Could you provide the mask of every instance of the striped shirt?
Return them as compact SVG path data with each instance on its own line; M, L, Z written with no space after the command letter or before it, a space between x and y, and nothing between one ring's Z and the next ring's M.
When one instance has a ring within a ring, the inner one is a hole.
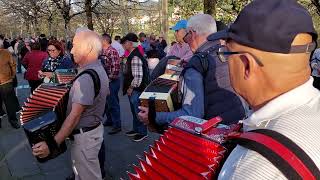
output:
M313 78L311 77L309 81L302 85L276 98L257 111L252 114L248 119L244 120L244 129L245 131L257 129L270 129L278 132L286 136L300 146L316 164L319 169L320 167L320 145L319 141L320 137L320 92L312 86ZM261 155L255 152L238 145L231 153L227 159L219 175L219 179L250 179L254 180L259 179L287 179L277 168Z
M139 57L135 56L134 56L131 62L132 75L134 78L131 83L131 86L135 88L135 87L139 87L143 79L143 65L142 61Z

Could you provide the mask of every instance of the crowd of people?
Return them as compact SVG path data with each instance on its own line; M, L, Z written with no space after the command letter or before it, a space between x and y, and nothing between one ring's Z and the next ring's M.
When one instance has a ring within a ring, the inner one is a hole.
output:
M50 82L54 72L58 69L78 68L78 73L93 69L97 76L83 74L74 81L70 92L66 118L61 128L54 138L54 146L58 146L68 137L72 136L71 155L74 173L69 179L101 179L105 177L104 164L105 144L103 140L104 126L111 126L110 135L122 132L119 97L120 86L123 95L127 95L132 115L132 130L124 133L137 143L148 137L148 127L151 121L164 128L179 116L191 116L208 120L220 115L223 124L228 125L242 121L244 131L259 129L270 129L282 134L298 145L320 169L320 148L318 140L320 129L320 50L316 49L317 33L314 28L312 19L307 10L293 0L257 0L252 2L243 9L235 21L229 27L219 26L212 16L205 14L197 14L186 20L179 20L170 30L174 31L175 41L169 45L162 36L129 33L123 37L117 36L113 38L107 33L101 34L82 28L75 33L72 45L68 45L55 39L47 40L43 34L36 39L18 39L10 42L1 36L0 43L0 104L4 103L11 125L15 128L20 128L15 113L21 110L14 90L16 72L21 73L21 64L26 70L24 78L29 82L31 93L43 82ZM183 70L179 82L179 93L180 105L172 112L149 112L149 108L141 106L139 97L152 80L162 74L167 64L168 58L180 59ZM219 175L219 179L286 179L280 170L260 154L238 145L226 160ZM47 157L52 146L45 142L40 142L32 147L34 155L40 158ZM96 82L100 82L97 94ZM5 113L1 105L0 115ZM289 16L278 16L286 12Z

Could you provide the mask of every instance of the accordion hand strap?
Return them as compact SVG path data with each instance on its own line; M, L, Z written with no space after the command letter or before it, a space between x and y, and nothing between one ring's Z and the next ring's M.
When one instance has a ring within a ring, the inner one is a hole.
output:
M285 136L277 132L271 130L265 129L260 129L238 134L229 136L233 141L242 146L251 150L255 151L263 156L267 159L285 175L289 179L320 179L320 172L318 168L310 157L295 143L291 140Z

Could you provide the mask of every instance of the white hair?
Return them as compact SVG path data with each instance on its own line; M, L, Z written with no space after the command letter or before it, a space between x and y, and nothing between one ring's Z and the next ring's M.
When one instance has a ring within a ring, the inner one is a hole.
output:
M4 42L1 38L0 40L0 48L3 48L4 46Z
M216 22L212 16L207 14L198 14L193 16L188 20L187 25L187 29L195 31L197 34L202 35L209 35L218 31L217 30Z
M86 42L88 46L91 46L93 51L97 53L99 55L101 53L102 49L102 40L101 36L97 33L86 28L82 27L76 30L76 34L86 33L86 35L82 38L83 42Z

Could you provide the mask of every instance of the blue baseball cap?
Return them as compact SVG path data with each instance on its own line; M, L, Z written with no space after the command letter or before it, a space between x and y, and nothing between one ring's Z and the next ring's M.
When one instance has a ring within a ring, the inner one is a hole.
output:
M263 50L268 52L283 53L287 54L292 53L311 52L316 48L316 44L312 43L307 45L295 46L291 46L292 43L296 35L300 33L309 33L315 42L317 38L317 33L314 28L312 18L306 9L295 0L255 0L248 5L242 10L233 24L227 29L210 35L207 39L210 41L214 41L220 39L231 39L243 45L257 49Z
M182 29L186 29L187 27L187 20L182 20L178 21L175 25L176 26L171 27L170 30L172 30L176 31Z

